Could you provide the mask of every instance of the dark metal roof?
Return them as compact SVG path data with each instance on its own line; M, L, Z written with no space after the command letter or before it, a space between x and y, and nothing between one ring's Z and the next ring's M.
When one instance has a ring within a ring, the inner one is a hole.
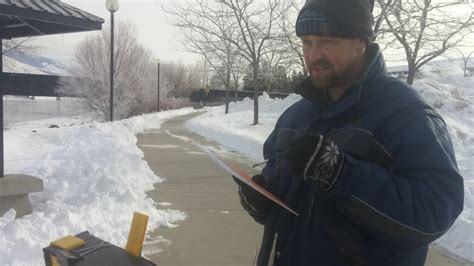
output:
M100 30L104 21L103 19L77 8L57 0L0 0L0 37L4 39L8 39L20 37L26 37L84 31L96 30Z

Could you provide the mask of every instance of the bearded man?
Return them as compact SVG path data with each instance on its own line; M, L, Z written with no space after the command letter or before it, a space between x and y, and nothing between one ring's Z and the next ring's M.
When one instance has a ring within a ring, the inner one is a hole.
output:
M253 177L254 181L268 188L300 215L296 216L274 204L241 182L239 192L242 205L256 221L264 224L264 233L257 265L282 265L295 266L318 265L329 266L362 265L391 266L424 265L429 244L447 231L463 209L463 180L458 171L451 141L445 123L439 114L422 99L410 85L386 75L384 60L377 44L373 42L373 0L308 0L300 12L296 22L296 34L301 38L305 63L309 76L296 90L303 98L290 107L281 115L273 131L264 144L264 157L269 160L261 174Z

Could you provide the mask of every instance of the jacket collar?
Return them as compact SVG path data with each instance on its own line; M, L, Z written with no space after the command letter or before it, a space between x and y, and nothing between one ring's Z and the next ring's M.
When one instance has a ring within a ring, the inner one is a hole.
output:
M337 102L329 104L328 96L320 91L313 88L309 77L304 80L295 88L295 92L311 102L315 103L325 109L328 116L333 116L353 106L358 102L359 102L364 85L381 76L385 75L386 71L385 63L379 47L376 43L372 43L368 47L367 51L368 63L363 73L350 87Z

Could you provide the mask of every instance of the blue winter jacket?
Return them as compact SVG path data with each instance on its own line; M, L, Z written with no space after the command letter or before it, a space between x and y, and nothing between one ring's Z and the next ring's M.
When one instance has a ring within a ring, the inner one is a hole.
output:
M324 105L321 96L306 80L298 90L304 97L285 111L278 120L274 130L264 144L264 158L272 158L261 173L270 180L270 189L300 215L295 215L275 205L250 214L265 227L257 265L320 265L324 266L367 265L396 266L424 265L429 243L447 231L463 209L463 180L458 171L452 145L445 123L438 113L420 98L412 87L401 81L386 75L384 61L377 45L373 44L368 47L368 63L365 72L345 93L336 103ZM305 181L293 174L291 167L285 159L276 155L284 151L294 137L309 131L314 131L333 139L345 153L344 167L334 187L327 193L319 193L311 181Z

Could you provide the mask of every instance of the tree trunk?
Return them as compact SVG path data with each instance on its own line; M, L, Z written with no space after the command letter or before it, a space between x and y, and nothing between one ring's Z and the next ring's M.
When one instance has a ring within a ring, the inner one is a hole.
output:
M229 98L230 82L230 72L227 72L226 81L226 85L225 83L226 88L225 101L225 114L228 114L229 112Z
M464 73L463 77L468 77L467 67L467 63L468 63L469 58L468 56L466 60L464 60L464 67L463 71L464 69L463 75Z
M225 114L228 114L229 112L229 89L227 86L226 90L225 99Z
M467 61L464 65L463 73L463 77L467 77L468 76L467 73Z
M254 61L253 68L254 87L254 118L253 125L257 125L259 121L259 115L258 96L258 90L259 86L258 75L258 64L255 62Z
M416 68L414 63L413 62L409 62L408 65L408 74L406 82L411 85L413 84L416 72Z
M238 100L238 91L237 89L238 85L238 81L234 81L234 102L237 102Z
M416 71L414 70L416 69L409 69L407 78L406 82L411 85L413 84L415 76Z
M415 75L415 72L409 71L406 82L411 85L413 84Z

